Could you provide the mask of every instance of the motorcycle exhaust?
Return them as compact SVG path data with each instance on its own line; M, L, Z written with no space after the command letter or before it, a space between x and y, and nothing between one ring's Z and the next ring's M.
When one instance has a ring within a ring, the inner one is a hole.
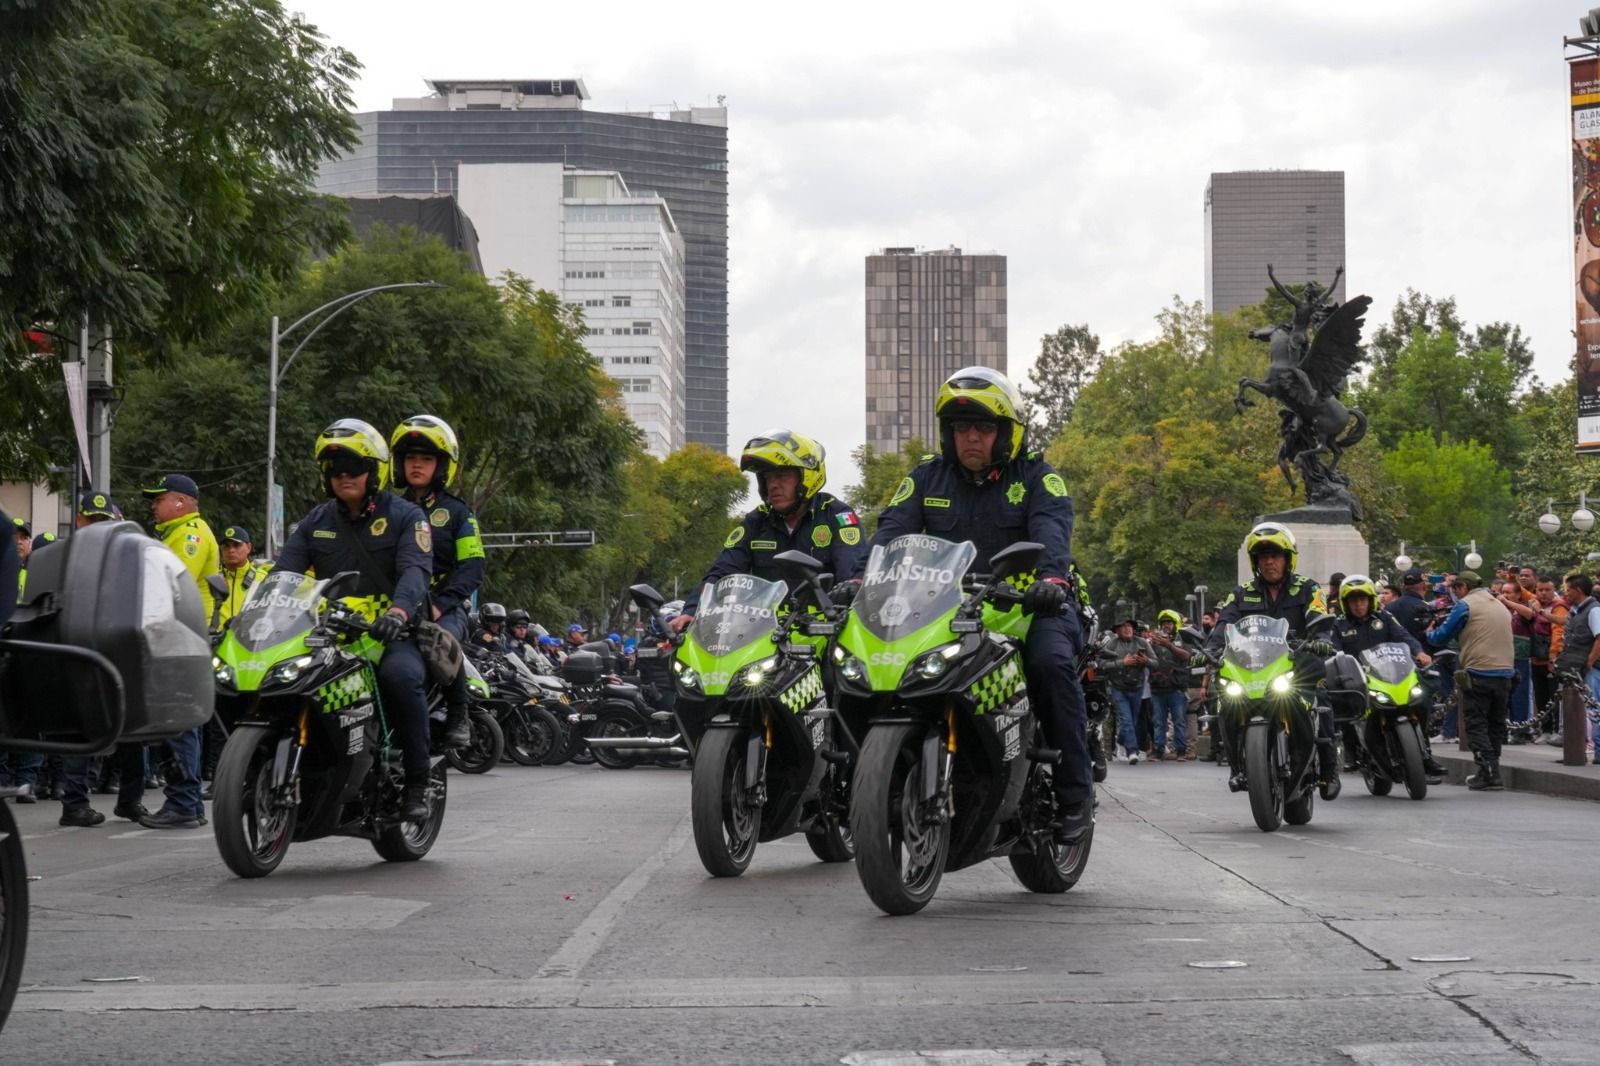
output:
M590 747L599 747L618 750L638 750L647 749L658 753L675 754L687 754L687 750L683 747L681 734L675 734L670 737L617 737L589 738L587 742Z

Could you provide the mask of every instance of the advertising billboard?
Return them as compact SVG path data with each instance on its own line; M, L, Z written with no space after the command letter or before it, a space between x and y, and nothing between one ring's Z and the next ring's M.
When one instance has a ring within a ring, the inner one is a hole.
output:
M1600 57L1588 56L1569 61L1574 202L1577 422L1577 450L1600 453Z

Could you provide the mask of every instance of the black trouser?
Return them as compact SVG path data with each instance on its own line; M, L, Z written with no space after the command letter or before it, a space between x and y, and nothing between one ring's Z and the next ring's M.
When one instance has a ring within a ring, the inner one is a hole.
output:
M1077 674L1077 651L1080 638L1076 614L1034 617L1024 644L1023 659L1031 705L1043 729L1046 742L1061 752L1061 762L1054 767L1053 774L1058 800L1064 805L1087 801L1093 795L1093 768L1088 748L1086 707Z
M1510 697L1516 678L1470 676L1470 687L1462 691L1462 706L1465 732L1470 749L1477 760L1499 759L1507 731Z
M145 747L139 743L119 743L106 761L108 765L116 767L121 772L116 806L129 808L142 804L144 792L145 771ZM90 804L88 791L95 758L88 756L67 756L64 763L63 812L89 808Z
M427 706L425 692L427 669L423 658L410 638L387 644L377 668L377 680L389 728L401 747L405 778L408 783L419 783L428 779L430 767L430 753Z

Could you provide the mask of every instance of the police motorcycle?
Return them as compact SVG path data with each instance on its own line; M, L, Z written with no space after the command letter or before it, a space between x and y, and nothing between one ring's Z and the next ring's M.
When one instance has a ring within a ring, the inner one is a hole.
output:
M1318 778L1316 751L1317 711L1312 698L1297 681L1294 653L1302 642L1290 642L1288 620L1251 614L1228 626L1217 676L1221 691L1217 718L1223 742L1232 746L1236 771L1242 771L1254 821L1263 832L1276 831L1284 821L1294 826L1309 823L1312 818ZM1310 624L1313 635L1334 623L1332 616L1323 615Z
M415 861L427 854L440 832L447 799L446 758L433 757L426 800L428 816L416 822L399 818L404 786L401 758L380 703L375 670L384 646L369 635L367 622L336 599L358 576L352 570L325 580L282 570L270 573L255 586L218 647L214 661L217 710L231 730L214 775L214 832L223 861L240 878L263 877L278 868L292 843L338 835L365 838L387 862Z
M562 688L551 692L533 672L524 656L518 652L504 653L475 646L468 651L468 658L487 687L487 693L478 700L477 707L492 717L503 737L503 753L520 766L545 765L563 742L564 734L554 712L565 709L567 698Z
M707 872L716 877L737 877L748 868L758 844L802 831L813 853L824 862L847 862L853 857L849 826L850 773L858 745L840 719L825 705L823 656L836 624L824 614L807 612L810 606L833 610L819 580L820 563L802 552L790 551L776 557L786 580L775 582L744 574L730 574L703 589L699 608L671 664L683 696L703 702L707 727L696 748L691 787L692 824L697 850Z
M872 902L891 915L918 912L933 898L943 874L1003 854L1029 891L1055 894L1072 888L1084 873L1092 844L1093 826L1073 844L1057 844L1052 833L1058 810L1048 767L1060 762L1060 752L1040 747L1024 678L1021 643L1031 618L1020 611L1022 595L1008 579L1036 568L1043 546L1021 541L994 555L987 580L967 575L977 553L972 542L953 543L931 535L908 534L873 548L859 593L832 652L840 713L851 723L868 723L854 777L850 820L858 875Z
M1399 642L1386 642L1361 652L1359 659L1341 653L1328 661L1325 687L1332 701L1336 725L1350 725L1358 744L1353 756L1368 791L1376 797L1389 794L1394 784L1402 784L1412 800L1424 800L1428 786L1424 765L1424 733L1428 710L1428 693L1422 684L1409 646Z
M615 656L607 642L587 643L563 665L563 676L575 685L584 684L583 693L598 700L588 732L588 747L600 764L609 768L627 768L650 760L665 765L679 764L692 759L695 739L689 736L675 710L652 706L642 685L627 683L615 674ZM638 584L627 590L643 614L654 616L663 605L663 598L648 584ZM577 721L583 724L585 716L579 715Z
M130 521L94 523L32 553L23 601L10 603L16 571L6 572L8 595L0 610L0 750L77 755L99 754L120 741L151 742L169 739L202 725L212 713L211 654L199 591L174 554ZM24 843L8 803L0 802L0 1030L4 1027L24 970L29 922L29 896ZM0 787L0 800L16 795L16 789ZM0 525L10 537L10 522L0 513Z

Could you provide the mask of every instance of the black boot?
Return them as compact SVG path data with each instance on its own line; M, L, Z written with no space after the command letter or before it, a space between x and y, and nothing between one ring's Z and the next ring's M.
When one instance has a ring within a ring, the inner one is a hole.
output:
M1425 754L1423 760L1424 773L1428 784L1439 784L1445 778L1445 769L1429 754Z
M1503 789L1503 783L1499 771L1497 759L1486 757L1475 757L1479 767L1478 772L1469 777L1466 783L1469 790L1477 791L1492 790L1498 791Z
M1319 739L1317 743L1317 753L1319 778L1318 783L1320 797L1328 802L1338 797L1342 789L1339 773L1338 759L1333 740Z
M425 820L429 814L427 799L428 782L426 778L415 782L409 782L405 785L399 815L402 820L415 822Z
M1067 845L1076 844L1093 825L1093 811L1091 801L1083 800L1069 804L1060 804L1057 819L1053 824L1053 837L1057 844Z
M448 708L443 726L444 734L444 742L447 747L457 749L465 747L471 742L471 730L468 720L468 711L464 705L453 705Z

